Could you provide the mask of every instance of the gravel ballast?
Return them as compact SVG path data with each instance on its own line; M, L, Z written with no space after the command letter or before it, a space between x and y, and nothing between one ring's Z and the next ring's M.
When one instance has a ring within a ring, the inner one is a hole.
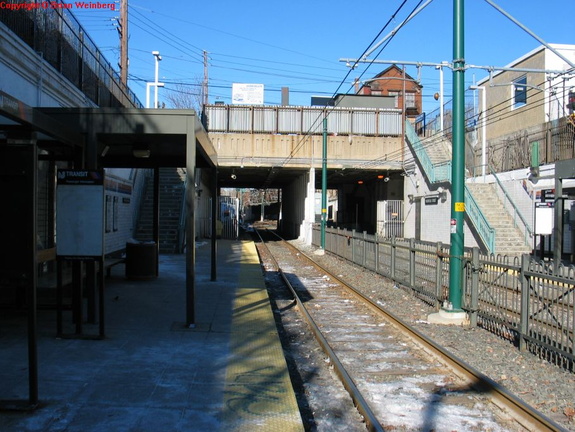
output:
M567 430L575 431L575 374L539 358L530 352L522 352L510 342L481 328L472 328L467 326L430 324L427 317L437 310L421 301L406 288L395 285L392 281L329 254L321 255L314 254L315 248L293 240L292 244L337 276L345 280L374 299L384 308L431 339L480 372L486 375L532 406ZM304 391L308 393L308 401L318 398L313 393L312 383L306 387L305 378L301 377ZM307 430L330 430L324 425L323 429L321 416L316 416L314 425ZM298 361L306 361L300 357Z

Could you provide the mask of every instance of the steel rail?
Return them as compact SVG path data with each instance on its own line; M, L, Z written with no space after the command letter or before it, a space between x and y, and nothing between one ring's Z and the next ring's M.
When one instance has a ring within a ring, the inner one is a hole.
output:
M519 424L529 430L562 432L566 430L543 414L532 407L487 376L480 372L421 333L407 324L390 312L386 310L352 286L323 267L306 254L285 240L275 233L274 234L292 250L309 260L311 264L335 280L357 297L368 304L376 312L384 315L395 327L412 340L420 344L427 352L441 360L445 364L456 374L470 383L473 388L482 393L489 393L494 404L508 411Z
M371 408L352 379L315 322L307 310L304 303L283 272L279 264L271 252L260 234L259 230L255 229L255 231L262 243L268 251L271 258L275 264L282 279L293 295L299 309L309 325L317 341L318 341L324 352L329 358L334 368L334 371L339 378L352 399L358 410L365 420L367 429L371 432L384 432L385 430L382 426ZM289 245L286 241L280 238L282 242ZM278 235L270 231L266 231L273 234Z

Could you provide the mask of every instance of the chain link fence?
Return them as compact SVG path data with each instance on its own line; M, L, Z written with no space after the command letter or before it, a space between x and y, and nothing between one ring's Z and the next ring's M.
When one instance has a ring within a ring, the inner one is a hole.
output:
M130 107L143 108L135 93L121 83L119 74L115 71L95 44L89 37L84 29L61 0L56 0L49 2L23 2L19 0L6 0L0 10L0 21L18 37L87 96L94 103L100 107Z

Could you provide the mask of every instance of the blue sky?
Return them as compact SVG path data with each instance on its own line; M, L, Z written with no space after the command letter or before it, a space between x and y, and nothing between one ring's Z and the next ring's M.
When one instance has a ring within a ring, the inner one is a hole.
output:
M354 78L368 79L387 67L381 64L361 65L348 75L349 70L339 58L359 58L374 39L379 40L402 22L419 4L419 0L356 1L326 0L292 0L288 2L247 0L239 1L222 0L211 2L185 1L129 0L130 86L144 104L146 99L145 82L154 80L154 49L161 52L160 78L167 86L159 90L159 99L169 105L166 95L181 88L197 93L204 74L202 52L207 50L209 58L209 103L219 100L230 104L232 83L262 83L265 88L264 103L273 105L281 103L281 87L290 87L290 105L309 105L312 95L331 95L350 91ZM504 66L541 44L483 0L466 0L465 5L465 59L467 64L490 66ZM380 53L378 49L370 58L411 62L439 63L453 60L453 0L434 0L419 15L398 31ZM575 44L572 1L494 0L496 4L548 43ZM118 63L119 47L118 34L114 26L114 18L119 16L119 11L72 9L90 36L114 66ZM432 97L439 89L439 74L434 68L422 67L421 72L425 111L431 111L439 105ZM469 85L487 75L483 70L470 69L465 73ZM445 72L445 97L451 94L451 72L448 68ZM415 67L407 66L406 72L416 79L419 73Z

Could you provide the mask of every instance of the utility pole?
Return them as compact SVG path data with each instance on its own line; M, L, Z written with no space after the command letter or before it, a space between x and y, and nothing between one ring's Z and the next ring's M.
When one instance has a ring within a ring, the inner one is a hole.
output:
M120 35L120 74L121 82L126 89L128 86L128 0L120 0L120 24L118 28L118 31Z
M464 102L465 90L464 78L465 74L464 43L464 0L454 0L453 7L453 128L452 181L450 235L451 244L449 262L449 303L446 308L450 312L462 312L462 281L464 238L464 226L465 204L464 200L465 186L465 110Z
M203 96L203 104L205 107L208 103L208 54L204 49L203 54L204 70L203 91L202 90Z

